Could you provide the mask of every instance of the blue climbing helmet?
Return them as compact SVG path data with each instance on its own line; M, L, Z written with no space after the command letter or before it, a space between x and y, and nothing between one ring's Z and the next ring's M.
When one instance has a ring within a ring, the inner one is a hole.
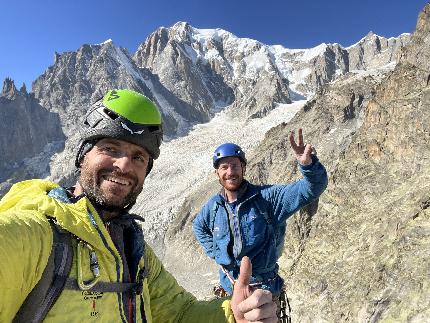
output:
M224 143L216 148L213 155L213 164L214 168L218 168L219 161L223 158L226 157L238 157L241 161L243 163L246 165L247 161L245 155L245 154L241 147L233 143Z

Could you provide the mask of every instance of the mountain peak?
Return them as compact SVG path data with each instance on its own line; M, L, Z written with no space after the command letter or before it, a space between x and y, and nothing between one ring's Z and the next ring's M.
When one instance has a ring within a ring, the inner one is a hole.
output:
M27 94L27 91L25 83L23 83L19 91L21 93L25 95Z
M108 39L103 42L98 44L100 45L113 44L113 40L112 39Z
M10 99L14 98L18 91L17 90L15 86L14 81L10 78L6 78L3 83L3 86L2 91L0 95L0 97L4 97Z
M180 21L176 23L170 28L174 30L175 30L179 32L193 32L193 28L188 22L184 22Z
M418 34L429 33L430 31L430 2L428 3L427 3L419 14L416 27L416 33Z

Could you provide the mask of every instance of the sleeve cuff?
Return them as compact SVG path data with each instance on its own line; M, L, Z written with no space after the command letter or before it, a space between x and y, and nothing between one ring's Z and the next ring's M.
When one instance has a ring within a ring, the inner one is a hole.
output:
M299 166L301 170L308 170L310 169L319 161L316 155L312 154L311 156L312 160L311 164L307 165L301 165L299 162Z

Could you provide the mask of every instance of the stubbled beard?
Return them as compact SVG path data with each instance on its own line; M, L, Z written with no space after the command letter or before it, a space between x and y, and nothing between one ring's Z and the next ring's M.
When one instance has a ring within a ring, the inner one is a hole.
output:
M120 201L112 201L109 197L105 196L100 186L99 180L100 178L99 174L105 173L103 174L109 173L113 176L124 176L124 174L120 172L114 170L104 169L100 169L94 177L91 171L87 171L85 165L82 165L81 173L80 175L79 182L83 189L87 197L92 203L97 208L110 212L118 212L123 211L127 208L132 206L135 202L138 196L142 192L143 186L138 186L134 185L128 194ZM135 184L138 180L133 177L133 181ZM129 178L133 176L128 175Z
M233 186L233 188L226 188L226 186L227 186L225 182L227 181L224 181L220 179L219 178L219 183L226 189L230 191L235 191L239 190L240 187L243 181L243 179L241 180L239 184Z

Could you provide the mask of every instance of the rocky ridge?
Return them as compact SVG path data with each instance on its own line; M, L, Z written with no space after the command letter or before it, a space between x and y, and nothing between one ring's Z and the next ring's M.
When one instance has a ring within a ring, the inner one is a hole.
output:
M10 178L16 180L23 180L31 176L47 177L50 173L49 163L52 155L63 148L65 137L62 131L58 115L48 111L38 103L33 94L28 94L24 85L17 91L14 82L10 79L6 79L3 84L3 88L0 97L0 120L2 120L2 125L0 128L0 170L0 182L3 182ZM33 167L31 162L32 158L42 158L44 166L39 167ZM10 187L11 183L5 183L0 186L0 193Z

